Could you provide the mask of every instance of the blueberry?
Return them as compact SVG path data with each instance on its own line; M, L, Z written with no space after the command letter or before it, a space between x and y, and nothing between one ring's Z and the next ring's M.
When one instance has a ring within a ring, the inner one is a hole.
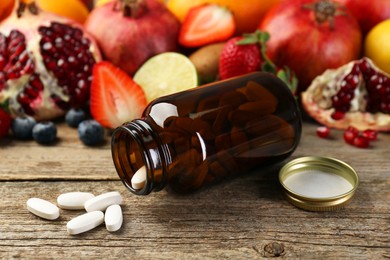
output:
M19 139L26 140L32 139L32 130L36 123L36 120L31 117L27 116L25 117L19 117L15 118L12 122L11 129L15 138Z
M100 143L104 140L104 129L97 121L93 120L85 120L80 123L78 127L78 132L80 140L86 145L90 145L90 146L99 144Z
M55 141L57 137L57 129L54 123L49 121L45 122L42 122L38 123L33 127L32 134L33 137L38 143L43 144L49 144Z
M86 119L86 115L84 111L85 110L72 108L66 113L65 118L66 123L70 126L75 128L78 127L79 124Z

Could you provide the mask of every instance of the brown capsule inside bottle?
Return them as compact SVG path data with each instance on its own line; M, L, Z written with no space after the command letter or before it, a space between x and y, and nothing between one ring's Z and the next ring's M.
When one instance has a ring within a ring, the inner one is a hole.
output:
M301 119L297 104L291 92L283 82L271 74L259 72L210 84L156 99L148 105L141 118L124 124L114 131L112 139L112 154L115 167L123 183L135 194L144 195L166 187L178 193L189 193L211 183L242 174L259 167L280 162L292 154L299 142L301 134ZM144 165L146 169L145 184L142 189L133 189L131 182L134 174Z

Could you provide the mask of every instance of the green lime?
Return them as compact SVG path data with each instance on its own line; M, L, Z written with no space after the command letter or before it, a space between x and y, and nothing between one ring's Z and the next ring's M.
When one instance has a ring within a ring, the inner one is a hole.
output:
M179 53L173 52L165 52L152 57L148 60L138 69L133 78L136 83L139 84L144 91L148 102L153 100L158 97L182 91L198 86L198 79L197 72L195 67L188 57Z

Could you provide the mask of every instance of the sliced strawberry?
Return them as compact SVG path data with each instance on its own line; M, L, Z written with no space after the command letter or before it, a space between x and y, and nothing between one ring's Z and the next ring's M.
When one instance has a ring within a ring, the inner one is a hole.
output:
M0 138L1 138L7 135L9 131L11 124L11 119L10 115L6 113L3 109L0 108Z
M144 92L139 85L134 82L130 76L129 76L123 71L109 62L105 61L95 64L93 70L93 78L91 88L90 106L92 117L102 125L109 128L114 128L126 122L134 119L140 117L147 103Z
M226 8L216 4L205 4L191 8L185 18L182 25L179 36L179 43L186 47L198 47L204 45L229 39L233 34L235 30L235 24L233 14Z

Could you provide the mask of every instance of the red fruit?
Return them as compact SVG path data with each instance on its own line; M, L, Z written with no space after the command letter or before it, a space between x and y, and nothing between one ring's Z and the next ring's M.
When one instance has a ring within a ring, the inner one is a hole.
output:
M353 141L353 145L359 148L367 148L369 145L369 140L363 136L360 135L356 137L355 138Z
M269 32L271 37L267 44L267 54L272 61L279 67L288 66L291 70L295 72L298 79L300 92L306 89L314 78L330 68L336 68L350 61L358 58L360 54L362 37L359 26L355 18L349 13L347 9L330 1L297 0L295 1L283 1L268 12L259 27L260 30Z
M227 40L232 36L235 30L235 24L233 14L225 7L215 4L204 4L190 9L183 22L179 35L179 43L186 47L199 47L208 44Z
M219 61L219 75L220 79L225 79L257 71L259 71L262 63L261 54L258 42L250 41L247 43L242 43L242 41L246 39L243 37L234 37L227 42L223 48Z
M390 131L390 76L376 67L371 60L365 58L363 59L351 62L337 69L331 69L316 78L308 89L302 93L301 100L303 106L309 115L320 123L327 126L341 129L345 129L349 126L353 126L362 131L368 129L379 131ZM340 118L338 114L344 115Z
M8 133L11 126L11 119L10 115L0 108L0 138L5 137Z
M345 142L349 144L353 144L354 142L355 137L356 137L354 133L346 131L346 133L345 131L343 137L345 141Z
M377 138L378 132L370 129L366 129L368 130L364 130L362 134L362 136L369 140L369 141L373 141L377 140Z
M351 127L348 127L346 131L344 132L343 137L345 141L346 142L352 145L354 144L354 141L356 137L357 137L359 133L357 129L353 127L349 126Z
M390 2L387 0L376 0L372 1L362 0L333 0L346 6L355 17L357 19L363 33L363 34L367 34L369 30L373 28L373 27L380 22L390 18Z
M168 10L162 2L155 0L131 1L115 0L93 9L85 23L85 27L95 38L98 42L102 52L105 58L131 75L149 58L159 53L177 50L177 40L180 28L180 24L176 17Z
M123 71L107 61L103 61L96 64L93 69L93 79L91 89L90 109L93 117L97 121L102 125L108 128L114 128L130 120L140 117L147 103L143 90Z
M26 5L22 3L15 5L15 11L0 26L0 102L9 104L8 109L13 116L31 115L38 120L49 120L63 114L69 107L83 107L89 99L89 94L92 70L95 61L100 59L100 55L92 38L84 32L82 27L71 20L38 10L34 3Z
M329 128L325 126L321 126L317 128L316 131L317 136L318 136L322 138L327 138L329 136L330 132L330 128Z

